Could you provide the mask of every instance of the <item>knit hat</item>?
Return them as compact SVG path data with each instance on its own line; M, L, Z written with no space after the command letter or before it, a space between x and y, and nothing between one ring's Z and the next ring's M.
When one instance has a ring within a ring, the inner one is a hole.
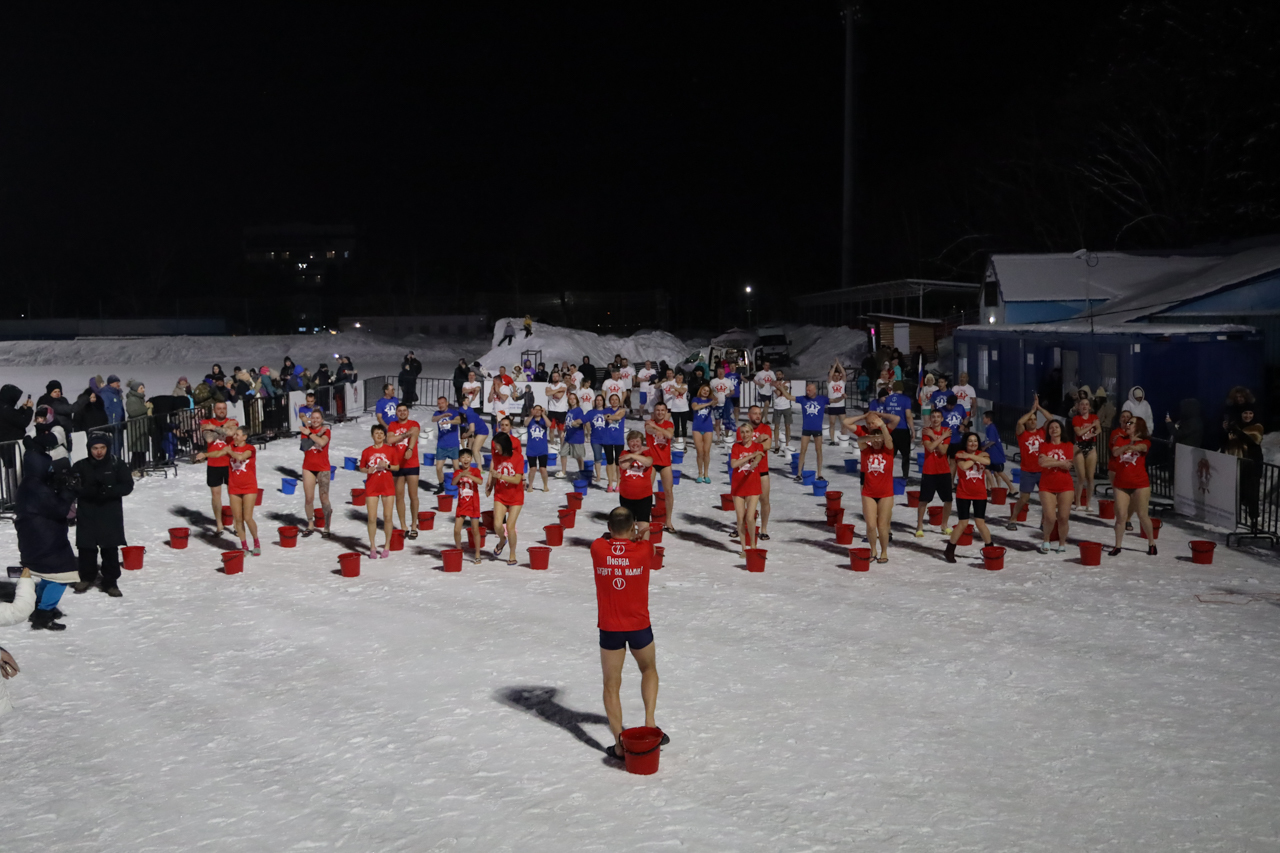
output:
M270 367L263 365L259 371L260 375L270 375Z
M178 384L189 384L188 378L185 376L180 376L178 380Z
M90 449L99 444L107 446L109 448L111 443L110 438L104 432L93 432L88 437L86 446Z
M132 391L136 392L143 387L143 383L135 379L128 382L128 388Z
M57 380L52 380L47 383L46 388L46 393L51 393L55 390L63 391L61 383Z
M106 384L110 385L116 383L120 381L120 379L116 374L111 374L107 377Z

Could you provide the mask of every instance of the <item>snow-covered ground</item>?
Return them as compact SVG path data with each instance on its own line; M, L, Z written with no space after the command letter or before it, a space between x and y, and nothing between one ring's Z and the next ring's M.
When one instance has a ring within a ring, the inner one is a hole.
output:
M130 540L148 546L145 568L122 579L123 598L66 595L67 632L0 631L23 671L10 685L18 710L0 721L0 847L7 853L185 851L625 851L976 850L1275 851L1280 844L1277 802L1280 659L1280 580L1275 559L1219 547L1214 566L1191 565L1186 541L1204 535L1167 518L1155 559L1130 535L1124 555L1087 569L1075 554L1039 555L1030 528L994 534L1009 550L1004 571L986 572L972 547L953 565L942 562L942 536L911 539L915 510L896 509L893 561L856 575L823 520L822 499L776 475L767 571L749 575L726 536L732 517L717 508L725 483L723 453L717 453L715 484L676 487L679 536L667 535L665 568L653 575L651 601L662 682L657 721L672 735L657 776L632 776L605 761L593 580L587 549L617 497L594 489L547 572L530 572L525 550L556 517L566 483L531 495L521 518L520 567L490 558L457 574L440 573L440 549L453 541L447 517L388 561L364 562L359 579L336 577L337 555L364 542L364 510L341 505L336 540L302 539L295 551L276 546L276 526L299 521L302 497L280 494L278 477L299 467L297 443L280 440L262 452L257 466L268 497L258 514L266 551L236 577L217 572L228 537L213 541L202 468L182 466L178 479L147 478L125 504ZM862 533L856 482L831 447L825 472ZM335 459L365 446L368 422L336 428ZM623 692L627 722L640 722L638 675L629 665ZM1111 528L1091 515L1077 518L1071 535L1107 542ZM186 551L166 547L167 527L199 529ZM360 477L340 469L334 498L345 498ZM1 525L0 547L16 559L14 530Z
M507 366L509 374L514 366L521 362L520 354L526 350L542 351L542 359L548 366L565 361L578 365L585 354L598 367L610 362L615 354L621 354L633 364L642 365L647 358L657 364L661 359L676 365L699 344L695 341L685 341L665 331L640 331L627 336L601 334L543 323L534 323L532 336L526 338L521 327L523 318L499 318L495 323L490 350L479 358L484 369L496 374L500 366ZM516 330L514 343L500 345L505 325L509 320Z

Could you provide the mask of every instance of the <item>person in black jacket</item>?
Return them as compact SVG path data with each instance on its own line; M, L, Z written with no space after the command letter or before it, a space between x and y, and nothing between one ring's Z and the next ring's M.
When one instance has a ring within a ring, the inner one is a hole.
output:
M127 544L124 531L122 498L132 493L134 481L128 466L110 453L110 438L102 433L94 433L88 439L88 457L75 463L72 470L78 477L77 491L78 497L76 546L79 552L79 581L74 584L75 593L84 593L93 586L99 575L98 557L100 551L102 588L110 597L122 597L117 584L121 574L118 548Z
M334 379L336 400L335 411L339 417L344 417L346 413L346 400L345 389L339 387L348 384L354 384L359 377L349 356L344 355L340 358Z
M60 631L67 627L56 621L62 614L57 607L67 584L77 581L76 559L68 538L69 525L68 518L75 496L72 472L54 473L52 458L33 442L26 442L23 460L23 478L17 493L15 526L22 565L38 580L36 585L37 607L29 618L33 628Z
M71 402L65 398L61 382L52 379L46 386L46 393L36 401L36 408L46 405L51 408L58 423L69 435L73 430L73 410Z
M417 399L416 388L416 381L422 370L421 362L415 356L414 352L410 351L405 357L402 363L398 378L401 391L401 400L411 407L416 404Z
M21 389L11 383L0 387L0 442L17 441L22 439L33 416L33 403L29 398L19 407L18 402L22 395Z
M578 368L579 372L581 372L584 380L589 380L592 388L597 387L597 372L595 367L591 364L588 356L584 355Z
M455 404L461 407L463 400L463 385L467 382L470 369L464 357L460 358L459 363L453 373L453 385L455 389Z

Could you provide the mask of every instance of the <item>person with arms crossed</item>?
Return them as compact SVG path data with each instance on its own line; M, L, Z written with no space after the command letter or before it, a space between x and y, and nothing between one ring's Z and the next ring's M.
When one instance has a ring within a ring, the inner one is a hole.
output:
M314 503L317 485L324 519L322 534L326 539L330 536L332 523L332 507L330 501L331 464L329 454L329 446L332 437L331 430L325 425L322 412L317 410L310 412L307 422L302 423L300 447L303 451L303 476L305 515L307 519L307 526L302 535L309 536L315 532Z
M947 562L956 563L955 552L959 540L964 533L971 516L985 547L993 543L985 518L987 492L985 466L990 460L989 454L981 449L981 439L974 433L969 433L964 436L962 448L956 455L958 478L956 494L958 522L952 532L944 555Z
M1043 542L1040 549L1043 554L1051 551L1051 536L1056 522L1058 537L1057 553L1065 551L1069 528L1071 503L1076 491L1070 474L1074 463L1074 444L1066 439L1061 420L1052 419L1045 425L1045 440L1040 449L1038 461L1042 472L1039 485L1042 507L1042 525Z
M570 390L567 394L568 410L565 414L565 427L559 453L560 470L555 476L560 479L565 478L568 470L567 460L571 458L577 461L577 471L581 474L585 469L586 447L585 427L588 415L583 410L576 394Z
M969 374L966 372L961 372L958 378L958 384L952 388L952 393L955 395L960 406L964 408L966 412L971 412L976 401L976 391L969 382Z
M454 531L455 548L462 550L462 528L469 522L473 547L473 562L478 565L481 561L480 552L482 537L480 530L482 514L480 503L480 491L483 485L483 476L481 470L472 464L473 456L470 448L461 448L457 459L458 464L452 475L453 484L457 490Z
M1015 433L1019 444L1020 462L1018 500L1011 507L1011 518L1005 529L1017 531L1017 518L1029 504L1031 494L1038 489L1042 471L1039 464L1040 449L1045 439L1045 430L1038 428L1039 416L1043 415L1047 423L1053 416L1040 406L1039 395L1035 394L1032 409L1015 424Z
M518 565L517 546L518 542L516 524L524 502L524 459L513 437L507 432L500 432L494 435L492 460L485 493L494 497L494 528L498 537L494 550L494 556L500 556L509 539L508 566Z
M873 556L877 563L887 563L890 538L890 528L894 497L893 470L894 455L890 430L884 418L878 413L870 412L864 417L869 434L858 438L861 463L860 467L864 475L861 496L864 520Z
M87 439L88 456L72 465L72 470L79 477L76 534L79 563L79 581L72 587L76 594L87 592L99 577L98 555L101 554L101 583L103 591L110 597L122 597L118 584L121 572L118 548L127 545L123 515L123 498L133 492L134 480L126 463L110 454L111 438L103 432L90 433Z
M829 441L832 446L838 445L836 429L838 425L842 423L846 410L846 383L845 372L838 358L829 369L827 392L828 400L827 413L828 419Z
M729 395L733 387L732 383L726 378L723 365L718 365L715 370L715 375L709 383L709 387L717 405L716 409L712 414L715 430L714 443L721 444L724 440L724 431L732 428L732 408L729 402Z
M803 467L810 441L814 444L816 459L816 479L825 483L825 478L821 476L822 472L823 445L822 441L823 425L828 398L817 394L817 385L810 381L806 386L806 395L796 400L802 416L802 435L798 469L801 473L797 474L795 481L802 482Z
M674 488L671 453L675 427L664 402L655 405L653 416L644 425L646 440L653 462L653 467L661 481L663 491L666 497L667 511L666 528L673 533L679 533L674 524L676 498Z
M731 449L730 457L731 475L731 492L735 506L736 524L735 536L740 542L740 557L746 557L746 549L758 547L754 535L761 491L761 478L758 468L765 455L753 438L754 428L749 421L739 427L737 440Z
M1114 492L1116 515L1115 523L1116 545L1109 553L1112 557L1121 553L1126 524L1131 512L1137 512L1139 522L1148 542L1148 555L1153 556L1158 555L1152 524L1148 514L1148 508L1151 490L1146 464L1146 455L1150 448L1150 440L1145 423L1140 418L1130 417L1125 428L1125 434L1112 442L1111 451L1116 460L1116 469L1114 479Z
M914 425L911 399L903 393L903 383L899 380L893 383L890 393L885 397L881 411L885 414L894 415L897 424L891 428L894 452L902 456L902 476L905 481L909 474Z
M621 405L620 394L611 394L608 399L609 403L606 409L606 430L603 445L607 466L607 472L610 485L609 491L618 492L619 472L617 460L625 445L625 422L626 410Z
M782 369L778 369L775 373L775 379L773 391L773 398L772 431L780 439L775 442L778 455L785 456L792 439L792 413L794 397L790 389L790 383ZM785 434L785 441L781 438Z
M620 505L630 511L635 522L638 539L648 540L653 500L653 451L645 446L646 436L638 430L632 430L627 435L627 448L619 455L620 483L619 487Z
M567 384L562 381L559 370L553 370L548 384L545 389L547 404L547 415L551 422L551 442L558 447L563 446L566 418L569 407L569 399L570 390Z
M218 453L211 457L208 451L220 451L226 448L232 435L239 426L238 421L227 417L227 403L219 401L213 405L213 417L200 421L200 429L205 445L205 451L197 453L194 458L196 462L208 459L206 481L210 489L213 514L216 524L215 535L221 534L225 528L222 522L222 486L228 484L230 469L230 458L224 453Z
M921 479L915 538L924 538L924 519L928 506L935 496L943 502L944 509L940 526L945 534L951 533L948 523L952 507L952 479L949 463L949 450L952 437L951 431L943 422L943 413L935 409L931 412L929 426L922 431L922 440L925 455Z
M763 454L757 466L761 482L761 491L759 501L761 531L759 537L761 541L769 541L768 526L771 510L771 503L770 499L771 485L768 456L772 446L774 433L771 427L764 423L764 408L753 404L748 410L747 421L753 428L752 441L759 446Z
M373 444L365 448L361 455L358 468L359 472L366 475L365 494L367 517L367 529L370 547L370 559L385 559L389 557L389 543L393 526L393 514L395 491L394 472L398 467L398 456L399 452L386 445L387 428L380 424L374 424L370 431ZM376 545L379 504L382 510L384 534L384 547L379 551Z
M417 539L418 533L420 458L418 452L421 427L419 423L410 418L410 406L402 400L397 407L395 420L388 427L388 445L400 454L394 474L395 490L395 505L401 528L409 539ZM407 493L411 524L406 524L406 491Z
M396 419L396 410L400 401L394 395L394 386L390 384L383 384L383 396L375 404L374 409L377 422L385 428Z
M544 493L549 490L547 463L549 452L549 443L548 438L551 427L543 412L543 406L534 405L526 430L527 447L525 452L528 465L528 478L525 491L531 491L536 473L540 471Z
M253 513L257 497L256 462L256 448L248 444L246 430L238 427L232 437L232 443L218 450L210 451L210 455L225 456L229 458L229 477L228 490L234 525L234 531L240 540L241 550L256 556L261 556L261 548L255 519ZM246 530L254 538L252 551L248 546Z
M762 362L761 370L757 372L753 380L757 390L758 401L763 413L763 417L767 419L769 407L773 399L774 387L777 377L771 367L771 363L767 360Z

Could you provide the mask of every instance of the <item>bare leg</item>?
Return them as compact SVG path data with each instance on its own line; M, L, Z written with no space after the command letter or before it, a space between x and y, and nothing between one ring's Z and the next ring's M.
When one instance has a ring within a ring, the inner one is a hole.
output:
M881 551L881 555L887 558L889 550L893 502L893 497L877 499L877 528Z
M394 504L394 498L391 496L382 496L384 548L389 548L391 533L394 528L393 522Z
M304 489L304 500L305 510L304 514L307 520L307 530L314 530L314 501L316 481L316 473L305 469L302 473L302 477Z
M210 486L213 515L216 526L216 532L220 533L224 530L224 526L222 522L222 486Z
M1058 504L1058 531L1059 535L1058 542L1061 547L1065 548L1068 536L1070 519L1070 514L1071 508L1065 500L1059 499Z
M462 536L461 532L466 519L462 516L455 516L454 531L454 542L455 548L461 550L462 548Z
M804 468L804 464L807 454L807 448L811 437L802 435L801 439L800 448L799 463L797 467L798 472L802 475ZM820 447L820 436L817 443Z
M666 497L667 511L667 522L666 527L674 533L678 532L673 524L675 513L674 479L671 466L667 466L660 473L661 480Z
M411 528L416 531L418 528L418 517L420 503L419 488L419 475L411 475L402 478L406 480L406 489L409 495L409 505Z
M515 565L517 562L518 537L517 532L517 521L523 505L517 505L512 507L507 508L506 519L506 536L509 541L508 556L508 561L509 565Z
M379 500L378 496L366 496L367 531L371 555L377 554L376 539L378 514Z
M243 542L246 540L242 506L238 495L231 495L229 499L232 510L233 518L233 529L236 536Z
M1112 490L1115 507L1115 548L1121 548L1123 543L1125 528L1125 521L1129 514L1130 508L1130 491L1116 488Z
M1153 527L1148 510L1150 494L1150 487L1133 491L1133 502L1138 516L1141 528L1146 534L1149 545L1155 543Z
M761 495L759 496L761 524L761 534L765 536L768 532L768 525L771 509L771 503L770 499L772 475L761 477Z
M408 530L405 517L405 497L407 481L407 477L403 476L395 476L395 487L394 508L400 522L400 528L403 530Z
M256 493L240 496L242 504L241 511L244 522L248 526L248 531L253 540L257 541L259 536L255 518L254 517L254 510L256 502Z
M659 679L656 664L656 643L651 643L640 650L632 649L632 655L641 670L641 692L645 710L645 727L656 727L655 718L656 703L659 689Z
M621 751L620 733L623 729L622 707L620 695L622 669L626 658L626 649L608 650L601 648L600 652L603 680L603 701L610 729L615 738L616 744L620 755Z

